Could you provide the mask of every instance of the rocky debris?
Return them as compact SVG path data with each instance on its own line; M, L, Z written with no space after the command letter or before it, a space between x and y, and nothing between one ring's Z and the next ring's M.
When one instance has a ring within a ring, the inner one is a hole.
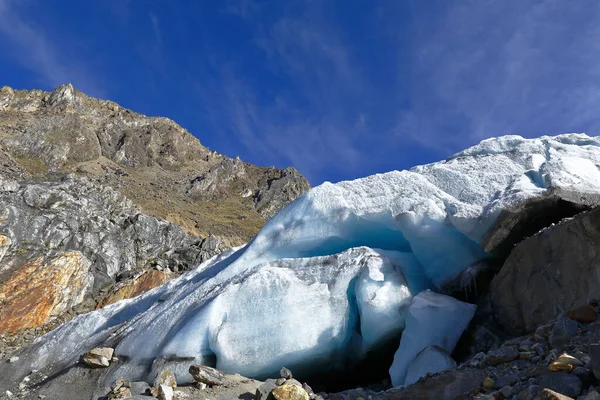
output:
M598 315L594 307L588 304L573 309L567 313L567 317L578 322L583 323L589 323L593 322L597 319Z
M600 240L600 208L595 208L543 230L519 243L512 251L491 284L491 299L496 314L496 318L507 331L517 333L532 332L540 325L557 317L559 313L575 309L598 297L597 280L589 278L600 275L600 258L597 251L597 244Z
M128 399L133 396L131 389L132 386L130 382L122 378L115 381L111 386L110 392L107 396L108 400L119 400Z
M197 365L191 365L188 372L192 375L193 379L197 382L203 383L209 386L215 386L224 385L226 382L225 376L222 372L215 369L207 366Z
M577 400L600 400L600 394L599 392L595 390L591 390L590 392L585 395L581 396L578 397Z
M217 234L227 247L244 243L256 233L265 219L309 189L309 183L294 168L280 169L256 166L223 156L205 147L191 134L170 119L149 117L128 110L113 102L91 98L66 83L49 93L37 90L16 90L6 87L0 89L0 145L14 162L8 165L15 164L27 170L30 174L43 177L52 172L73 172L118 190L130 198L147 213L180 224L191 234L205 237L210 233Z
M288 384L286 383L273 389L271 393L276 400L309 400L309 396L307 392L300 386L293 384Z
M110 348L94 348L84 355L82 359L82 362L91 367L98 367L103 368L109 366L114 354L114 349Z

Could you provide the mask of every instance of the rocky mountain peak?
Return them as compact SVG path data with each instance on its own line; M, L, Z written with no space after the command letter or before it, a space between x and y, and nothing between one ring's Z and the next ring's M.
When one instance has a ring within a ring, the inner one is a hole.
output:
M72 84L67 83L50 92L38 90L15 90L6 86L0 89L0 147L19 165L30 174L39 178L58 172L85 176L98 183L112 187L121 192L147 213L179 224L189 233L203 237L214 234L223 239L226 245L237 245L249 240L258 230L265 220L286 204L307 190L309 185L305 178L293 169L282 170L270 167L260 167L224 156L203 146L197 138L168 118L150 117L126 109L111 101L92 98L75 89Z

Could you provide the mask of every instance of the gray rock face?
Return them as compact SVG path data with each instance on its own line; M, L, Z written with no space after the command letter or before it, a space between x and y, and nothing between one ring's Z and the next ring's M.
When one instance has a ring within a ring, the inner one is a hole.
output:
M600 240L600 207L578 215L546 229L518 244L513 250L500 271L491 283L491 297L497 320L508 331L516 333L532 332L540 325L562 313L584 304L598 297L598 283L600 279L600 256L597 249L597 244Z
M505 346L507 347L502 347L489 353L486 358L486 363L493 366L509 362L515 360L519 357L519 352L517 346Z

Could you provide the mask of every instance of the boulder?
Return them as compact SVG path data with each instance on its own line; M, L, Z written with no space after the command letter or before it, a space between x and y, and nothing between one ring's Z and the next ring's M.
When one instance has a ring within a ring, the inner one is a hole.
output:
M565 353L563 353L554 361L549 365L548 369L553 372L557 372L561 371L570 372L574 370L575 368L580 367L585 364L576 358L569 355Z
M489 365L494 366L506 363L512 361L516 360L519 356L519 352L517 346L505 346L491 352L487 355L486 359L486 363Z
M550 334L548 339L551 347L556 348L560 348L564 346L568 345L572 338L577 335L578 328L578 324L576 321L569 319L562 319L557 322L554 326Z
M286 384L277 387L272 391L273 397L277 400L309 400L309 396L307 392L301 387L293 384Z
M257 388L255 396L256 400L273 400L274 398L271 392L277 387L278 387L275 380L273 379L267 379L264 383Z
M567 313L567 317L581 323L590 323L596 321L597 317L597 312L594 307L588 304L575 308L571 310Z
M580 394L582 387L582 382L578 377L564 372L550 372L541 376L539 380L539 386L543 389L549 389L563 395L575 398Z
M82 361L87 365L95 368L99 367L101 368L108 367L112 358L114 353L114 349L110 348L94 348L83 356Z
M598 296L597 280L590 278L600 276L600 254L597 250L597 244L600 240L600 208L596 208L543 230L516 245L491 284L491 298L497 320L507 331L518 333L532 332L540 325L556 317L559 313L568 311Z
M189 367L189 372L192 376L196 382L204 383L210 386L216 386L223 385L226 380L225 376L222 372L210 367L199 365L193 365Z

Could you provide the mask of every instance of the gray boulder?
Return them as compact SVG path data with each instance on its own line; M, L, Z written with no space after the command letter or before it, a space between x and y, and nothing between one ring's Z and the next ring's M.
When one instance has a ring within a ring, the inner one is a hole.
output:
M550 372L541 376L539 380L539 385L541 389L549 389L569 397L576 398L581 393L582 385L581 381L577 376L563 372Z
M589 278L600 276L600 254L597 250L597 244L600 240L600 208L596 208L543 230L519 243L512 251L498 274L491 283L491 298L497 320L506 330L517 334L534 331L538 326L570 310L598 297L597 280Z

